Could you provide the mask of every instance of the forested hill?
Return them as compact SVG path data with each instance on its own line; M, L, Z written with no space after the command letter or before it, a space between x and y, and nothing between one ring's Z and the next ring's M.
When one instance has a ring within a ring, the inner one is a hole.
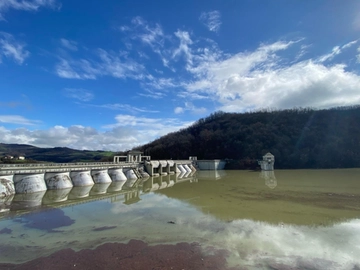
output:
M257 159L267 152L274 154L276 159L275 168L339 168L360 167L360 106L353 107L342 107L325 110L303 109L296 109L277 111L263 111L247 113L225 113L221 112L215 113L204 119L201 119L188 128L164 136L150 143L137 148L153 159L186 159L190 156L196 156L200 159L232 159L230 165L234 168L243 168L254 167Z
M4 159L7 155L14 156L15 159L18 156L23 156L26 158L23 162L56 162L60 163L73 162L82 162L101 161L105 161L112 160L113 152L99 151L76 150L65 147L45 148L41 148L29 145L23 144L6 144L0 143L0 162L4 162L13 163L17 160L12 160Z

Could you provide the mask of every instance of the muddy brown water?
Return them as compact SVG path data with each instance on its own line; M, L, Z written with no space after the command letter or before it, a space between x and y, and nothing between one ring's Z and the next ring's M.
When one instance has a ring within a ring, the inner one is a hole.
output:
M211 255L209 250L226 250L227 266L243 269L360 269L360 169L344 169L340 170L276 170L272 172L232 171L199 171L195 175L181 178L170 176L149 179L134 188L138 191L127 194L120 194L79 204L66 205L71 199L56 203L45 203L24 209L13 208L12 213L0 213L0 263L21 263L70 248L76 251L95 248L106 243L127 243L132 239L140 240L151 246L162 244L174 244L183 242L198 243L205 255Z

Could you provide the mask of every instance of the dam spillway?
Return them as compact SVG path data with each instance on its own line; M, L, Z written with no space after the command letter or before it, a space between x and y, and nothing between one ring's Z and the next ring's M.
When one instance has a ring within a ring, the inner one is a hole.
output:
M55 163L13 164L0 164L0 199L5 198L14 194L26 194L40 192L50 190L66 189L76 187L90 187L96 184L111 184L115 182L122 182L116 185L121 188L128 179L134 182L138 179L151 176L172 175L184 172L190 173L196 170L190 160L164 160L152 161L147 158L144 161L131 155L132 160L121 162L118 157L114 157L114 162L69 163Z

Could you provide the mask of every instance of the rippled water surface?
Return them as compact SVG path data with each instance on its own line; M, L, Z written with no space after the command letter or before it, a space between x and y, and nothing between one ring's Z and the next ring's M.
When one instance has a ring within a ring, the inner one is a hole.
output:
M16 196L0 202L0 262L22 262L52 253L65 248L81 249L94 247L105 242L127 242L131 239L143 240L149 244L187 242L199 242L203 247L212 246L229 251L228 264L251 269L290 269L294 267L301 269L360 269L360 169L340 170L278 170L273 172L225 171L199 171L193 176L171 176L152 178L143 181L129 182L124 185L96 185L92 187Z

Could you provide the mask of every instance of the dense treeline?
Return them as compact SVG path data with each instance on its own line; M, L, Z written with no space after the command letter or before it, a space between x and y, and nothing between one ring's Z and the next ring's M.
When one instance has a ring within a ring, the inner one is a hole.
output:
M233 160L229 163L234 168L248 168L256 166L256 160L262 157L267 152L273 153L276 159L275 168L339 168L360 167L360 105L351 107L341 107L324 110L305 109L300 108L285 110L265 110L247 113L228 113L218 112L198 121L188 128L164 136L152 142L137 148L154 159L186 159L190 156L196 156L200 159L212 159L217 158Z

